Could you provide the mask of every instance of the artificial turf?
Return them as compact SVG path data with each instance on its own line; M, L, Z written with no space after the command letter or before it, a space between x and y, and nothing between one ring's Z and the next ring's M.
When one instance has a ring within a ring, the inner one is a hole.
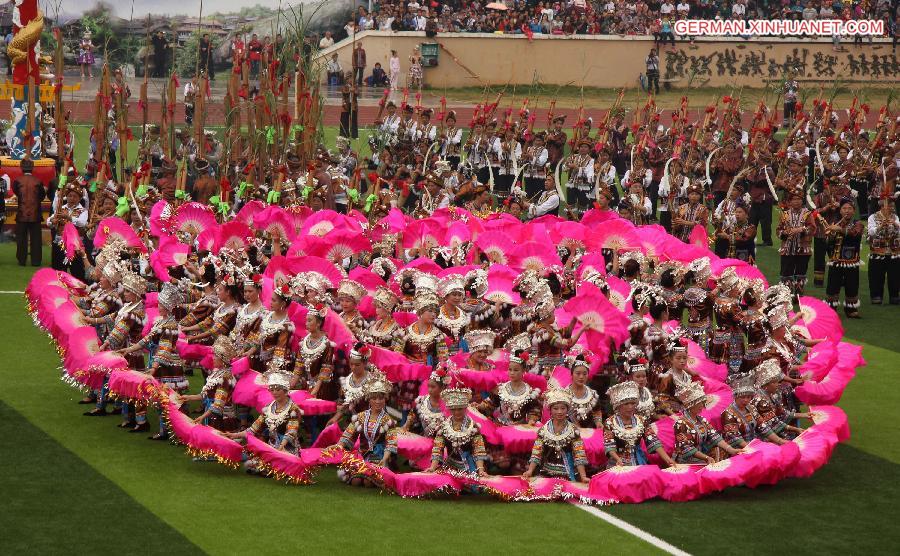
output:
M291 487L208 463L194 463L180 448L147 441L143 435L127 435L114 426L118 418L93 419L80 416L84 408L75 404L80 394L57 380L59 360L47 337L32 325L20 296L0 293L0 448L11 469L0 476L0 492L6 494L0 508L0 553L92 553L97 544L149 553L158 550L180 555L194 552L233 553L240 551L338 553L350 551L404 553L565 551L578 554L607 550L654 552L651 546L566 504L508 504L478 497L406 500L340 484L331 468L323 470L315 486ZM607 511L693 554L782 552L795 554L892 553L900 542L896 508L900 493L900 445L897 441L900 400L900 307L869 305L866 265L861 268L862 320L844 320L845 340L863 345L868 366L860 369L839 404L849 415L852 437L814 477L756 489L737 488L690 503L674 504L660 501L608 507ZM11 244L0 245L0 290L23 290L34 268L16 266ZM758 263L772 283L777 282L778 254L774 248L759 248ZM807 295L822 297L824 291L809 284Z

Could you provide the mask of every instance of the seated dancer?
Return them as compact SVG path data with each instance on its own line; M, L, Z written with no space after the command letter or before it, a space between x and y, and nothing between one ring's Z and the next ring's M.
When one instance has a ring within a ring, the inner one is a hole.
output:
M257 280L263 279L260 275L244 276L242 285L243 289L242 294L245 303L237 310L234 327L229 336L235 347L237 358L244 357L251 357L251 366L258 368L253 365L254 353L258 353L259 330L260 322L266 310L260 299L261 285Z
M584 428L603 428L603 415L599 393L586 385L589 378L590 363L582 356L578 356L571 367L571 375L572 383L564 390L570 395L570 412L569 419L579 427Z
M365 397L370 408L354 415L341 437L338 445L348 451L352 450L359 439L359 449L365 462L383 467L388 466L397 451L396 423L386 412L386 403L391 390L391 383L379 375L368 381L365 388ZM338 474L344 481L354 486L376 486L372 478L363 472L353 474L342 471Z
M427 387L427 394L418 396L413 407L410 411L406 421L403 426L403 431L420 433L424 436L433 437L439 430L445 417L442 410L442 400L441 395L444 389L451 381L452 377L447 365L441 365L430 374Z
M337 411L326 424L329 425L339 422L346 415L352 416L368 408L365 396L365 388L367 383L374 378L383 378L383 376L369 361L371 350L365 343L357 342L349 352L348 360L350 371L349 375L339 378L340 385L339 400Z
M258 337L258 356L252 360L259 366L255 369L261 372L280 372L290 375L293 365L290 342L296 327L287 314L287 310L291 302L292 292L290 286L284 283L274 289L270 303L271 310L265 311L260 321Z
M636 413L649 423L655 421L659 415L666 415L660 413L657 409L655 397L651 391L647 386L648 382L648 366L644 357L638 357L630 362L626 362L624 366L628 379L636 384L639 390L639 395L636 404Z
M683 338L678 338L669 344L669 358L670 364L667 370L658 376L656 392L656 407L659 414L666 415L675 415L683 409L677 397L677 392L697 379L697 374L688 367L687 341Z
M753 399L752 404L757 414L757 435L772 441L772 434L782 439L791 440L802 432L802 429L790 424L796 419L801 418L811 419L811 415L807 413L790 411L786 409L779 391L781 383L785 377L777 360L769 358L758 365L754 372L754 381L756 388L756 394Z
M341 308L340 316L346 326L355 337L360 338L367 328L367 323L358 310L358 305L367 292L366 288L354 280L345 279L340 282L338 289L337 295Z
M407 327L404 331L394 342L392 346L393 351L403 354L412 362L434 366L447 359L448 352L444 334L435 326L435 321L439 308L438 297L431 290L416 287L423 292L416 295L416 312L419 318ZM399 385L396 401L392 406L402 411L405 415L412 408L418 393L419 381L403 381Z
M545 396L545 405L549 408L551 419L539 429L531 454L527 470L521 475L525 479L532 477L537 470L544 477L563 478L572 481L589 482L586 470L588 463L583 441L581 440L578 427L568 419L572 407L570 394L566 390L550 389Z
M267 377L267 386L274 399L263 410L249 428L234 433L224 432L225 436L234 439L243 439L250 433L266 442L275 449L292 454L298 454L300 443L300 421L304 412L292 401L289 395L289 376L279 372L272 372ZM255 458L250 458L245 463L245 467L248 473L259 473L259 461Z
M238 422L234 404L231 399L232 393L236 384L236 380L231 369L231 363L235 355L234 344L226 337L222 336L217 339L213 346L213 369L208 375L200 394L181 396L181 402L196 401L203 401L204 412L194 419L194 423L203 423L223 432L230 432L238 429Z
M213 310L210 316L210 322L200 323L190 327L182 327L182 331L187 335L187 342L208 345L212 345L217 337L230 334L236 323L237 315L240 306L243 301L239 277L232 270L218 279L214 287L215 297L219 302L218 306Z
M470 352L471 346L467 351L464 338L471 317L460 306L464 299L464 277L459 274L451 274L440 280L438 284L438 293L442 296L444 301L441 305L435 323L436 325L450 341L448 348L449 355L454 355L461 350Z
M467 410L472 394L471 390L459 384L443 389L441 396L450 415L444 418L434 437L431 466L427 471L434 472L441 468L471 474L486 475L485 464L489 460L485 447L485 443L477 423L467 415Z
M122 280L124 304L115 312L112 328L106 338L100 346L100 351L115 351L122 350L140 341L146 315L144 300L144 296L146 292L146 281L138 275L131 272L126 272ZM90 416L102 416L107 414L106 409L109 391L108 376L104 378L104 384L100 391L95 408L83 415ZM131 415L133 411L133 404L122 403L122 410L123 421L118 427L132 429L137 424ZM143 354L130 354L126 359L131 370L143 371L145 367Z
M648 464L647 452L655 453L669 466L674 466L675 462L665 451L661 443L650 426L650 422L636 414L637 404L639 397L639 387L633 382L627 381L615 385L607 392L615 412L605 420L604 437L605 453L608 459L608 467L619 466L631 466Z
M758 428L759 416L753 403L756 392L752 373L737 373L728 376L728 383L732 390L734 401L721 413L722 431L723 439L734 448L742 448L757 437L780 445L787 441L772 432L764 436L760 434Z
M713 463L739 453L739 449L733 448L700 413L706 407L707 397L701 382L690 382L682 387L676 394L684 409L677 417L674 424L675 444L675 462L684 464L701 462Z
M462 340L468 349L469 355L466 361L466 368L471 370L487 372L493 370L494 364L488 358L494 350L494 344L496 336L495 332L487 329L481 329L470 332L464 335Z
M148 349L152 345L156 346L148 373L164 385L178 393L184 393L190 386L184 374L183 362L177 351L178 324L172 312L180 305L181 296L177 289L167 283L157 297L159 314L147 335L137 342L119 351L120 354L125 355L144 349ZM129 432L141 432L149 429L146 414L146 405L136 410L136 425ZM164 440L169 437L161 418L159 432L151 437L152 440Z
M513 425L524 424L533 425L541 419L540 390L531 386L523 380L529 360L529 352L517 351L510 354L508 372L509 380L498 385L495 391L487 396L477 407L478 411L493 418L496 422L502 425Z
M403 337L403 328L394 320L393 311L399 302L396 295L385 287L379 286L372 297L375 310L375 319L368 327L363 336L369 343L382 348L390 349L396 341Z
M332 401L337 401L340 387L338 378L334 376L334 345L325 334L323 326L328 310L324 303L308 308L306 319L306 325L307 333L299 343L290 386L294 388L299 384L303 389L307 389L312 397Z

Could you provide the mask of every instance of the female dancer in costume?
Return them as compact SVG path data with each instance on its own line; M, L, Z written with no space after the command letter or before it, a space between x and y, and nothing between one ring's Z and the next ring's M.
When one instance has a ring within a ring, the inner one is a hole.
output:
M528 467L521 477L528 479L539 469L541 476L562 478L572 481L589 482L586 469L588 463L584 446L577 426L569 420L569 415L572 410L571 397L566 390L552 389L545 396L545 405L549 407L551 419L539 429L531 454Z

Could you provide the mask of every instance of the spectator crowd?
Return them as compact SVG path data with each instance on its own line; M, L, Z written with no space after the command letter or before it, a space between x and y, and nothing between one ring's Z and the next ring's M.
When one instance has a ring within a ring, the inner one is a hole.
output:
M827 19L880 19L885 21L885 33L896 37L898 10L898 0L603 0L591 2L585 0L572 0L557 2L510 0L503 2L469 1L465 0L426 1L383 0L370 12L361 6L353 20L343 29L348 35L365 30L422 31L427 33L472 32L480 33L574 35L602 34L625 35L655 35L661 40L674 38L673 27L675 21L681 19L793 19L798 20ZM488 8L500 5L507 9Z

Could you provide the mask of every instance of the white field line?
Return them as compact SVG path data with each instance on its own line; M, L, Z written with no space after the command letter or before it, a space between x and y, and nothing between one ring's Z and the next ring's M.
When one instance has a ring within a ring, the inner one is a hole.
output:
M671 555L678 556L689 556L689 553L682 550L645 531L591 505L577 504L573 504L577 507L596 517L597 517L618 528Z

